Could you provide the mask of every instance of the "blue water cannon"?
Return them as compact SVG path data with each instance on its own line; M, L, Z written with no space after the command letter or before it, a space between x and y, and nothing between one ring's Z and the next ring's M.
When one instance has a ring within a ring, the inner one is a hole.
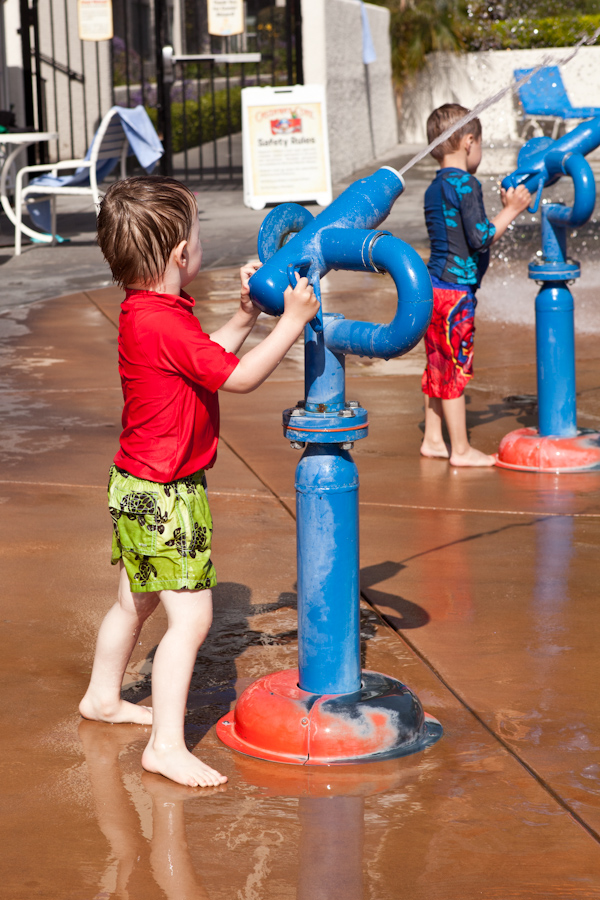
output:
M431 283L420 258L414 249L387 231L375 230L387 217L395 201L404 190L404 183L397 171L390 167L383 167L372 175L354 183L317 217L299 205L290 203L276 207L263 221L258 238L259 257L264 266L250 278L250 294L256 305L267 314L280 315L283 311L283 295L288 284L296 285L296 273L308 277L320 301L320 279L333 269L390 273L395 283L399 297L395 318L387 325L348 321L342 315L328 321L326 344L332 351L388 359L406 353L420 340L431 318L432 304ZM323 331L323 317L321 311L310 325L314 333Z
M341 313L319 313L305 329L305 398L283 413L284 435L294 447L304 451L296 470L298 620L299 668L268 675L244 690L234 710L219 721L216 731L225 744L249 755L274 761L311 765L370 761L399 756L425 748L441 737L441 724L425 714L416 695L402 683L380 673L360 670L360 616L358 470L349 452L357 440L368 437L367 411L356 401L345 400L345 354L389 359L404 354L419 342L429 323L433 308L433 291L426 265L408 244L378 228L405 187L400 174L388 166L353 184L317 217L295 203L278 206L263 220L257 246L263 266L250 278L250 296L263 312L279 316L284 310L284 291L295 284L297 274L307 276L320 301L320 279L332 269L390 273L396 285L398 300L395 317L387 324L347 320Z
M587 221L593 212L595 201L595 191L593 174L585 156L600 145L600 117L584 122L558 140L547 137L532 138L520 150L517 161L517 169L502 180L502 187L506 189L523 184L534 196L534 201L528 212L537 213L544 188L555 183L565 174L573 179L575 190L575 202L569 213L571 220L567 224L575 228Z
M538 410L538 429L520 429L507 435L500 444L497 463L507 468L552 472L585 470L600 467L600 447L597 434L577 429L575 372L574 303L568 284L581 276L580 264L567 256L567 230L585 225L594 211L596 196L595 178L585 156L600 145L600 116L584 122L558 140L547 137L532 138L519 152L517 169L501 182L505 190L522 184L536 196L528 212L534 213L539 209L543 190L565 176L572 178L574 192L573 205L568 207L561 203L544 203L541 207L542 258L529 264L529 278L541 284L536 300L536 331Z

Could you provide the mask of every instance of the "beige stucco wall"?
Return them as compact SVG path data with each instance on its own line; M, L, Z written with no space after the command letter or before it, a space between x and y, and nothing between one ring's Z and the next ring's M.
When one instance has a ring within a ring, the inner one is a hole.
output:
M362 24L359 0L302 0L304 80L306 84L322 84L326 88L329 140L332 175L334 181L341 179L393 147L397 141L397 117L392 86L389 32L389 11L382 7L366 4L377 60L367 66L362 62Z
M400 139L408 143L426 143L425 123L430 111L446 102L456 102L470 109L483 99L494 94L514 81L513 70L521 68L531 68L550 56L552 64L558 64L572 52L571 48L555 48L551 49L491 51L463 54L434 53L429 56L426 67L418 76L414 84L407 88L403 94L400 124ZM562 70L563 83L574 106L600 106L600 47L584 47ZM512 144L519 141L519 123L521 115L515 95L509 92L497 103L481 114L485 144Z

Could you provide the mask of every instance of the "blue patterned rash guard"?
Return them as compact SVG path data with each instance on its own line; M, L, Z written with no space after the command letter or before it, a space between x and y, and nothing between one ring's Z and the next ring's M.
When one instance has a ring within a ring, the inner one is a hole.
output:
M425 216L431 248L431 253L428 267L431 277L447 285L469 286L472 293L478 288L489 263L489 247L495 234L495 228L485 214L481 185L475 177L460 169L451 167L440 169L425 194Z

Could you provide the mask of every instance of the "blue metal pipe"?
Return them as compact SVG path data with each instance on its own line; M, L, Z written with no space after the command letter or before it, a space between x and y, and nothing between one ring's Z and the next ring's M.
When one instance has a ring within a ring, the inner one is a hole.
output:
M583 123L557 141L545 137L532 139L520 150L517 169L502 181L503 188L515 187L520 184L537 193L530 212L535 212L540 204L543 187L566 175L573 179L574 201L571 207L556 203L542 206L541 215L542 260L529 265L529 277L542 283L536 302L536 329L538 408L538 430L542 437L573 437L577 434L574 327L574 303L567 283L580 275L579 264L567 258L567 229L580 226L589 220L594 210L596 197L595 179L585 155L600 145L600 117Z
M323 332L316 332L308 326L305 329L305 410L312 412L338 412L344 409L345 403L345 355L335 353L326 347ZM325 313L324 321L340 317Z
M431 318L433 307L433 291L427 269L416 251L399 239L387 234L378 234L370 248L370 258L377 271L386 271L391 275L397 288L398 300L397 310L392 322L386 325L337 318L328 323L325 333L325 343L332 351L388 359L402 355L414 347L425 333Z
M569 175L572 179L574 188L574 201L572 207L566 207L561 204L551 204L546 214L549 222L565 227L579 227L588 221L594 211L596 198L596 189L594 176L591 168L584 156L576 152L564 153L555 148L546 155L546 164L549 174ZM598 136L600 142L600 132Z
M536 297L536 337L538 404L538 429L541 436L572 437L577 435L576 386L574 342L574 299L564 281L545 282Z
M300 689L317 694L341 694L358 691L361 681L359 607L358 471L350 455L337 445L313 443L307 446L296 470L297 524L298 620Z
M517 169L503 179L502 186L506 189L522 184L531 192L540 194L543 187L558 179L561 173L548 167L549 150L564 157L571 152L584 156L600 145L600 116L582 123L558 140L554 141L550 138L535 138L527 142L519 153ZM535 208L539 202L539 195Z
M385 219L404 185L397 171L386 167L354 184L315 219L304 209L294 204L276 208L264 221L259 236L259 255L264 264L249 281L252 300L264 311L277 316L284 311L283 296L288 284L295 284L295 273L307 275L318 297L320 280L331 268L390 273L397 287L398 305L393 321L387 325L347 320L340 314L326 314L305 329L305 398L302 404L284 413L284 428L294 445L307 444L296 473L299 646L299 682L301 689L314 694L348 694L361 689L359 609L358 471L346 448L367 434L367 412L355 402L345 402L345 354L351 353L388 359L408 351L420 340L432 316L433 292L427 268L417 253L408 245L385 232L373 230Z
M400 175L391 167L383 167L369 177L355 182L314 219L302 219L295 204L278 207L264 219L259 234L259 255L264 265L249 279L250 295L253 301L262 311L272 315L281 315L284 309L283 296L289 282L289 269L296 270L305 275L310 271L310 281L320 278L337 265L335 259L325 259L321 246L322 236L325 230L332 227L344 229L347 240L352 239L354 249L357 243L351 237L356 230L376 228L387 216L394 202L404 189L404 183ZM368 261L363 265L359 251L351 268L375 271ZM345 262L339 268L347 268L350 254L338 243ZM298 233L302 221L306 222Z

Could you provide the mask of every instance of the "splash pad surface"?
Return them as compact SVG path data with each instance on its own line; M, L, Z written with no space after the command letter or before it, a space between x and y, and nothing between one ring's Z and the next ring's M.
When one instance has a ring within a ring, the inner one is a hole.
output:
M7 804L2 872L5 897L113 897L126 885L131 897L197 896L211 900L313 898L317 883L329 900L397 900L399 887L418 900L444 897L595 898L600 880L597 682L598 562L600 543L600 474L539 476L495 470L453 470L444 462L420 459L422 349L390 363L349 358L347 395L369 407L372 434L355 453L361 470L361 637L364 668L385 671L414 688L430 712L444 722L445 738L421 754L364 766L330 767L282 766L237 754L221 746L212 727L247 685L270 672L295 666L295 560L292 481L297 455L282 442L280 410L301 395L302 348L296 348L271 380L249 397L222 396L223 444L208 487L215 523L215 561L221 582L215 591L215 625L197 661L188 702L187 738L195 753L230 776L228 786L213 793L183 788L139 770L144 728L80 722L75 708L88 679L95 628L115 594L115 573L108 564L110 525L105 508L105 473L119 434L120 394L115 365L119 292L110 288L31 307L25 333L4 345L2 508L6 517L3 674L6 704L1 733ZM468 422L474 443L490 453L508 430L533 424L531 405L512 405L504 397L535 393L533 330L482 319L476 335L476 376L468 393ZM388 321L395 294L383 277L339 273L326 282L325 305L355 318ZM205 328L212 331L234 310L237 272L223 270L202 275L193 288ZM578 405L581 424L592 428L600 419L597 337L578 335ZM147 699L152 655L166 623L159 612L142 633L126 681L126 697L141 702ZM261 317L259 334L272 324Z

